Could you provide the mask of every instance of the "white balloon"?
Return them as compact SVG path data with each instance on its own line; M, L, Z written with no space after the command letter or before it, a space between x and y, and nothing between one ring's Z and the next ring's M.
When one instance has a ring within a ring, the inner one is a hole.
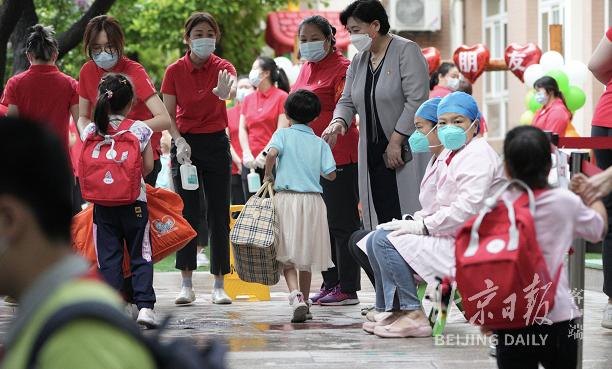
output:
M299 65L293 65L292 67L286 70L285 71L289 80L291 86L292 85L296 82L296 81L299 75L300 70L301 66Z
M555 51L548 51L541 56L540 63L544 69L544 72L548 72L549 70L558 69L562 69L564 65L564 58L559 52Z
M282 69L287 73L288 70L292 68L293 64L289 58L282 56L280 57L273 58L278 67Z
M588 67L583 63L579 61L574 60L567 63L563 68L564 72L568 75L569 81L570 86L582 87L589 73Z
M542 65L540 64L533 64L529 66L528 66L525 71L523 76L525 83L529 88L533 88L534 82L543 76L544 76L544 70Z

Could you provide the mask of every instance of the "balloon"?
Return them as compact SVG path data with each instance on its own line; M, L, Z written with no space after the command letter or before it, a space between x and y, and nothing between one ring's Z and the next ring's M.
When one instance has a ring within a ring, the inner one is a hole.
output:
M563 94L565 94L569 92L569 79L566 73L564 72L560 69L553 69L548 71L545 75L551 77L555 79L557 83L559 88Z
M564 93L564 96L567 107L571 112L573 112L579 109L584 106L586 100L586 96L583 90L576 86L571 86L567 94Z
M541 78L544 74L545 73L541 64L533 64L529 66L528 66L523 75L524 80L526 85L530 88L533 88L533 85L537 79Z
M421 50L423 55L428 63L429 73L430 76L437 70L441 63L441 55L439 50L434 47L428 47Z
M528 125L532 122L535 115L531 110L527 110L521 114L519 121L521 125Z
M542 107L542 105L538 103L535 99L535 94L530 100L528 106L529 110L535 113L536 111Z
M484 72L485 68L489 62L490 57L490 53L487 47L482 44L477 44L470 47L463 45L457 48L454 53L453 59L455 64L463 75L473 84L474 84L480 75Z
M524 82L524 73L529 66L532 65L537 64L541 58L542 52L538 46L533 43L528 43L524 45L516 43L512 43L505 49L505 61L509 70L523 82Z
M549 51L544 53L540 59L540 63L543 67L545 72L555 69L559 69L563 68L564 64L564 58L559 52L555 51Z
M284 70L286 74L291 68L292 68L293 64L289 58L282 56L280 57L273 58L278 67Z
M569 78L569 82L571 86L582 86L586 80L589 73L588 67L583 63L579 61L573 61L567 62L562 70L567 74Z
M289 80L291 86L292 85L293 85L296 81L300 71L300 65L293 65L292 67L286 70L285 71Z
M530 101L531 101L533 97L534 99L535 91L534 89L530 89L526 95L525 98L525 105L528 109L529 107Z

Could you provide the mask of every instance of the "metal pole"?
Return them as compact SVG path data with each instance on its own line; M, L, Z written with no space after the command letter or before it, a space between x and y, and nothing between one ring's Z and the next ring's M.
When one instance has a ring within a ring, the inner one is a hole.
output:
M585 271L585 254L586 244L584 239L576 239L573 243L573 253L568 258L568 269L570 289L580 310L584 315L584 301ZM582 169L582 160L588 159L588 152L572 152L571 157L571 173L572 177L576 174L580 173ZM583 316L576 320L578 325L577 329L580 335L578 340L577 369L581 369L583 357L583 333L584 335Z

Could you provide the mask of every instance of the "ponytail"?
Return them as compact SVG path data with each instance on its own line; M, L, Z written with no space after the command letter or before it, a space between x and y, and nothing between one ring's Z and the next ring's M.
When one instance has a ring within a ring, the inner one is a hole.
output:
M26 52L32 54L37 59L47 62L51 61L54 55L58 53L58 44L55 38L55 33L52 27L45 27L39 23L29 28L29 35L26 42Z
M102 78L98 86L98 96L93 113L93 121L96 126L99 133L104 135L108 134L109 119L109 115L123 112L132 101L134 97L134 91L131 83L126 76L119 74L109 73Z
M274 78L273 81L276 82L278 88L288 93L289 93L290 89L290 83L288 78L284 70L280 68L277 68L276 77L275 81Z
M109 119L110 109L110 104L109 99L107 93L102 93L98 98L95 106L93 112L93 121L95 124L99 133L106 135L108 132Z

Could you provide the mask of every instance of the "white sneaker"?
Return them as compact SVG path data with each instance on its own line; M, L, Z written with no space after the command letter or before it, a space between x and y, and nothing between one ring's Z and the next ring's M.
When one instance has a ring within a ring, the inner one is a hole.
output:
M158 324L155 313L153 309L145 308L140 309L136 322L137 321L138 324L145 326L148 328L155 328L159 325Z
M222 288L217 288L212 290L212 302L215 304L231 304L232 302L231 298L230 298Z
M136 320L138 318L139 312L135 304L127 303L125 307L125 311L126 315L132 319L132 320Z
M291 292L289 296L289 301L293 311L291 323L301 323L306 321L308 317L308 311L309 313L308 305L305 303L303 294L297 290Z
M603 313L603 318L601 324L601 326L608 329L612 329L612 303L608 302L605 307Z
M196 299L195 293L192 287L181 287L181 290L179 294L175 300L175 304L178 305L184 305L193 303Z
M209 260L204 252L201 252L197 254L197 267L199 268L204 266L208 266L210 265L210 261Z

